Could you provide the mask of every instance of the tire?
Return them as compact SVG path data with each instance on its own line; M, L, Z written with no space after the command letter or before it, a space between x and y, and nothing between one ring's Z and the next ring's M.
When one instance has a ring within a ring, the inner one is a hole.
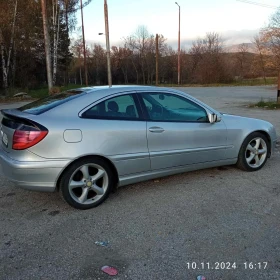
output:
M65 201L71 206L77 209L85 210L90 209L96 207L105 201L108 197L110 193L113 189L116 181L113 173L110 167L106 161L102 159L94 157L79 160L68 167L64 172L61 177L59 185L59 190L60 194Z
M268 158L270 147L269 141L265 135L259 132L254 132L249 135L244 141L240 149L238 157L237 166L238 168L242 170L251 172L256 171L262 168L265 164Z

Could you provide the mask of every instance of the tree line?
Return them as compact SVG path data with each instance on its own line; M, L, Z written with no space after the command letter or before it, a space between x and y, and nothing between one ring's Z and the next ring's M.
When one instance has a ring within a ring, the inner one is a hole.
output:
M188 50L181 49L181 80L182 84L199 84L230 83L234 81L241 81L245 79L257 78L262 77L265 84L268 77L277 77L279 68L276 49L276 42L272 45L270 41L272 37L268 37L268 29L262 29L259 35L255 36L250 44L240 44L234 52L226 50L222 37L216 32L208 33L202 38L197 39ZM145 26L139 26L136 30L134 34L122 39L122 46L111 46L112 75L114 84L155 84L156 76L156 50L155 35L150 34ZM169 46L164 35L159 35L159 82L162 84L177 84L177 78L178 52ZM99 44L94 44L86 46L86 51L88 66L88 78L90 84L103 85L107 83L107 79L106 50ZM73 55L70 77L71 83L79 83L83 84L83 45L81 39L74 41L71 47L71 51Z
M18 0L0 0L0 66L1 71L0 82L2 90L5 91L10 87L25 88L36 88L46 84L46 62L42 12L42 3L45 3L47 18L48 34L50 39L49 44L51 56L52 83L56 84L65 84L68 80L69 67L74 56L70 51L70 34L75 29L77 24L76 14L80 6L80 0L43 0L39 1L29 0L22 1ZM84 1L84 7L90 3L90 0Z
M223 40L218 33L208 33L202 38L195 40L190 48L181 50L181 83L186 84L196 84L229 83L236 80L262 77L265 83L268 77L277 76L279 71L280 53L280 9L271 18L268 25L262 29L252 42L254 51L249 50L249 44L241 44L236 51L232 52L226 50ZM47 77L41 1L28 0L24 1L12 0L0 0L0 44L1 68L0 83L3 90L13 87L25 89L38 88L47 85ZM46 5L50 43L52 81L55 86L65 85L69 83L80 84L85 84L83 58L84 52L82 38L70 41L70 37L73 30L77 29L77 12L79 8L79 0L47 0ZM154 84L156 79L156 43L154 34L149 33L148 28L144 26L139 26L134 33L123 38L120 45L111 47L111 57L113 84ZM107 84L106 50L99 44L86 45L85 53L87 58L89 85L103 85ZM159 83L164 84L177 84L177 51L170 47L164 35L159 35ZM91 2L84 1L84 7Z

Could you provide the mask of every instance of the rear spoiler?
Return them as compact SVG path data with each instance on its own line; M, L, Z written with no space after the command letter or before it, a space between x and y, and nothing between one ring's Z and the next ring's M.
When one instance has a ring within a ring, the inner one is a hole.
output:
M46 129L46 128L29 118L34 116L27 113L22 112L16 109L3 109L0 111L4 118L2 119L2 123L7 122L13 122L30 126L36 127L42 130Z
M32 115L29 114L16 109L3 109L0 111L2 115L7 116L17 117L21 118L25 118L30 119L28 118Z

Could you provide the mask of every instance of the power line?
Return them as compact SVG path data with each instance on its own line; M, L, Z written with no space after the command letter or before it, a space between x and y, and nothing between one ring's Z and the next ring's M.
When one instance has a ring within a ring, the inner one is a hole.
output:
M274 6L261 3L251 1L245 0L237 0L235 1L243 2L249 4L255 5L267 8L276 9L279 7Z

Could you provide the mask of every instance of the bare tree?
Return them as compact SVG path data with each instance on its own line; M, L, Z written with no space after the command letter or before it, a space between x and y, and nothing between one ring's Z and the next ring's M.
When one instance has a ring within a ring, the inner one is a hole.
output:
M58 50L60 25L60 9L61 9L59 5L58 0L52 0L52 19L53 39L53 59L52 64L53 68L52 75L53 73L52 81L53 79L53 84L54 86L56 82L57 70Z
M207 84L212 83L218 83L225 80L227 77L227 72L224 67L223 54L223 41L218 33L213 32L211 33L207 33L205 37L194 42L192 47L189 53L192 57L192 73L193 81L197 83Z
M220 54L223 50L223 42L220 35L218 33L214 32L208 32L210 33L206 33L206 35L204 39L203 38L203 43L205 51L209 53L216 54Z
M270 53L274 58L273 60L274 60L275 67L279 72L280 68L280 9L276 11L276 12L271 18L269 23L266 27L261 30L260 34L260 38L263 43L263 45Z
M79 70L79 74L80 84L83 85L82 72L83 61L82 57L83 49L83 45L82 38L77 39L79 40L75 40L71 48L72 53L73 53L77 61L75 62L78 62L74 65L75 69L77 67Z
M146 51L150 35L146 26L138 26L135 33L131 36L128 37L125 42L128 47L133 51L133 53L139 57L140 66L142 75L142 78L143 84L146 84L145 65L145 59Z
M270 51L274 58L273 60L275 68L277 69L278 73L278 85L277 98L277 102L280 103L280 9L278 9L271 18L268 26L262 30L261 34L264 41L266 41L266 45L267 47Z
M125 38L124 39L124 48L129 49L131 53L130 57L136 76L137 83L139 83L141 77L143 84L152 84L155 78L156 67L155 63L156 51L156 43L155 36L149 33L146 26L138 26L134 34ZM163 53L164 50L167 49L166 40L163 35L159 35L159 54Z
M106 51L102 47L100 44L94 44L89 51L89 68L91 65L91 71L89 71L93 77L94 80L97 85L99 85L106 82L107 84L107 77L108 79L107 73L107 69L106 64L107 66Z
M3 87L6 92L8 85L8 83L7 70L5 56L5 48L3 36L1 29L0 30L0 42L1 58L2 66L3 82Z
M11 33L10 42L8 50L7 60L6 62L5 55L5 47L4 40L2 32L2 30L0 27L0 47L1 53L2 67L3 81L3 85L5 92L8 87L8 78L10 67L11 58L12 52L14 45L14 41L15 29L17 14L17 9L18 1L16 0L14 2L14 8L12 24L12 28Z
M246 62L247 57L246 56L248 52L248 45L244 43L238 46L238 51L236 56L237 62L239 66L239 75L243 80L244 74L244 65Z
M177 52L170 46L163 50L162 50L160 59L159 68L159 74L161 83L167 83L172 84L174 80L175 84L177 81L177 57L178 59ZM182 68L182 74L184 71L183 70Z
M115 73L115 76L119 75L116 73L120 70L122 72L125 84L128 84L129 80L128 75L130 63L130 56L132 55L132 51L130 49L123 47L118 47L114 46L110 49L112 49L112 67Z
M204 49L203 45L203 41L201 39L197 39L196 41L192 43L192 46L190 50L189 49L189 53L191 57L191 77L192 81L195 81L196 79L195 75L200 63L203 59Z
M139 74L138 65L137 65L139 60L139 56L135 47L135 38L133 36L129 36L125 38L124 39L124 47L130 50L131 52L130 59L133 66L134 72L135 70L136 78L136 83L139 84Z
M265 84L267 83L266 78L266 47L264 43L259 35L258 35L254 37L253 42L253 43L258 55L257 58L257 63L256 63L259 69L260 67L262 74Z
M51 65L51 60L50 41L48 23L47 11L46 4L46 0L41 0L42 12L43 23L44 37L45 50L46 60L47 76L49 92L50 92L53 86L52 72Z

